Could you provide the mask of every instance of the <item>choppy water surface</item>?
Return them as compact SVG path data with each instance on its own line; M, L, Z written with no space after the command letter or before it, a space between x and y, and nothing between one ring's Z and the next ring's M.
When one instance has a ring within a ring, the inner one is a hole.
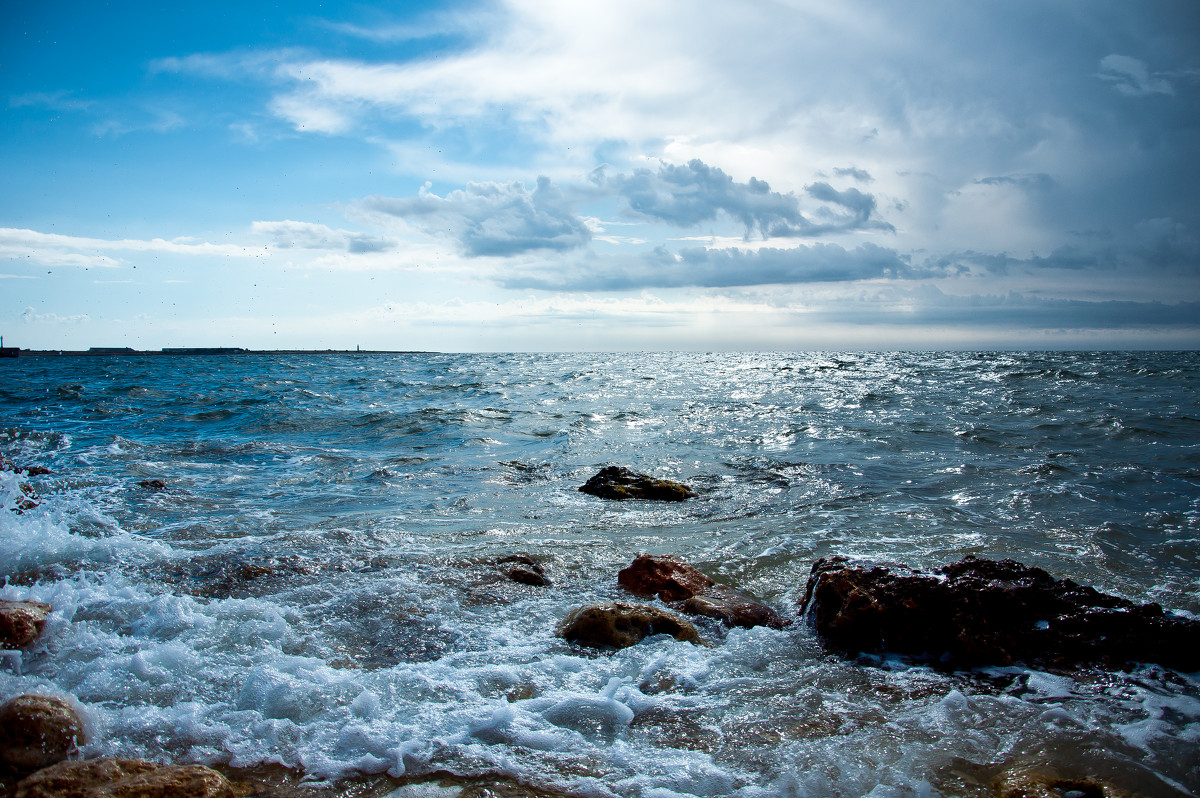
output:
M26 480L44 499L38 509L0 516L1 598L37 598L56 605L47 637L33 652L0 654L0 699L31 690L73 695L94 727L90 753L246 765L275 761L330 779L356 773L501 772L525 782L594 796L987 795L992 776L1006 764L1036 762L1091 772L1155 797L1200 792L1200 677L1153 668L1068 675L1016 668L949 675L897 662L879 668L829 657L803 622L785 631L703 628L709 648L658 638L610 655L590 654L555 637L558 620L581 603L621 596L615 574L639 552L674 553L793 617L812 561L834 552L936 567L969 554L1010 557L1133 599L1200 614L1200 356L1194 353L240 356L19 359L0 363L0 453L21 465L47 465L54 474L26 479L0 473L0 495L10 508ZM689 482L701 495L683 504L610 503L576 492L577 485L607 463ZM525 551L546 562L554 585L534 588L504 580L496 558Z

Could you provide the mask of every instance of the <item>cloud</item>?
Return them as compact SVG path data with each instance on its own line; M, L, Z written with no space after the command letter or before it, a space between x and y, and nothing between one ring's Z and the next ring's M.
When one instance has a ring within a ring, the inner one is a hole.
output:
M768 229L779 222L799 223L801 219L796 198L771 191L768 184L753 177L746 183L737 183L719 168L708 166L696 158L683 165L662 164L656 172L646 169L635 170L631 175L614 176L606 181L626 202L631 212L642 217L661 221L680 227L689 227L715 219L720 211L744 224L747 236L756 229L765 236Z
M1118 273L1133 278L1154 276L1157 280L1166 275L1189 277L1200 276L1200 241L1185 225L1170 218L1147 219L1134 225L1131 237L1119 242L1107 241L1063 244L1044 254L1031 254L1026 257L1018 257L1006 252L988 253L970 250L952 252L928 259L926 265L947 272L1009 274L1020 272L1034 274L1052 270Z
M289 220L276 221L256 221L251 224L252 232L270 238L278 249L306 249L361 254L391 251L398 247L398 242L392 238L371 236L363 233L331 228L326 225Z
M787 249L763 248L757 250L686 248L674 255L662 246L637 256L594 258L523 273L509 273L497 279L506 288L532 288L548 290L622 291L650 288L702 287L715 288L777 284L796 284L910 277L917 273L906 259L893 250L866 243L850 251L836 244L814 244ZM928 277L935 273L927 268L921 274Z
M874 197L852 188L840 192L823 182L811 184L804 189L809 196L826 204L815 211L816 221L803 215L797 196L772 191L767 182L751 177L748 182L739 183L719 168L707 165L697 158L684 165L662 164L656 172L646 169L635 170L632 174L599 179L618 192L634 215L682 227L689 227L713 220L722 212L743 224L747 239L756 231L765 238L773 236L786 237L813 236L862 229L892 229L888 225L872 218L875 208ZM841 212L830 210L830 205L838 206Z
M1173 95L1175 91L1173 85L1166 79L1160 75L1151 74L1145 62L1126 55L1112 54L1101 59L1099 77L1113 84L1115 90L1127 96L1147 96L1156 94Z
M849 177L863 183L871 183L874 179L868 171L854 167L848 167L844 168L834 168L834 174L840 177Z
M510 256L538 250L564 251L582 247L591 240L591 231L585 222L573 212L568 201L547 177L539 177L533 192L519 181L508 183L471 183L442 197L430 192L426 185L415 198L368 197L362 204L367 209L402 218L435 235L448 235L456 241L464 254L471 257L488 256Z
M52 312L48 313L38 313L33 306L25 308L20 315L21 322L28 324L77 324L91 322L89 314L81 314L62 316Z
M103 253L112 252L146 252L209 256L259 256L263 252L238 245L197 242L185 239L166 240L159 238L149 240L129 239L112 240L45 233L27 229L0 228L0 258L28 261L53 266L100 267L110 268L120 266L123 261Z
M1055 186L1055 182L1049 174L1043 173L1019 174L986 177L975 180L976 184L992 186L999 185L1010 185L1029 190L1046 190Z

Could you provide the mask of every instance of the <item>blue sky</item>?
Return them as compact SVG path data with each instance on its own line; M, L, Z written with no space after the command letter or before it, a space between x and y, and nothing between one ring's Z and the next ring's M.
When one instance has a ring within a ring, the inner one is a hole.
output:
M0 43L0 328L7 345L37 348L205 346L483 350L1023 348L1199 348L1200 326L1200 4L1180 1L981 2L616 0L602 3L521 0L481 3L210 2L169 8L143 3L47 2L6 5Z

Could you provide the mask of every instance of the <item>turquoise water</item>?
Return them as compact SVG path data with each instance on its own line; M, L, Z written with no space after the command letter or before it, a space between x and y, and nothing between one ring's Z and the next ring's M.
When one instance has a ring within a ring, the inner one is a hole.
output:
M897 662L881 669L828 657L803 622L785 631L703 629L709 648L656 638L615 654L595 656L553 636L559 618L581 603L621 596L615 573L641 551L682 555L715 578L753 594L792 618L813 560L834 553L935 567L968 555L1009 556L1131 599L1200 614L1200 356L1195 353L681 354L371 355L21 358L0 363L0 453L19 464L47 466L53 474L26 479L43 498L37 509L0 518L0 557L9 580L0 597L46 599L57 606L47 638L33 652L0 654L0 698L37 689L73 696L97 731L91 753L248 764L278 761L330 779L355 773L506 772L525 781L595 795L985 795L990 774L1006 764L1035 761L1090 770L1153 796L1200 792L1200 680L1150 666L1123 673L1054 674L1021 668L947 675ZM607 463L687 482L701 495L682 504L610 503L577 492L576 487ZM544 561L554 585L534 588L507 581L494 561L520 551ZM21 480L4 473L0 491L11 506Z

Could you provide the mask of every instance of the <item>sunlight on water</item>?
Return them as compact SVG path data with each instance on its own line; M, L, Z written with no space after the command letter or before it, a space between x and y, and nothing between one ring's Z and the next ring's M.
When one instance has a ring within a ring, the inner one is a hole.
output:
M19 465L45 465L53 473L27 478L0 471L0 500L13 509L29 483L41 505L0 515L2 598L33 598L55 604L47 634L32 650L1 655L0 699L31 690L75 697L93 731L89 753L246 765L276 762L328 778L357 773L494 772L587 795L989 795L991 778L1007 763L1042 762L1087 769L1156 797L1200 791L1200 691L1195 677L1156 668L1059 674L1014 667L947 674L897 661L874 667L829 657L807 626L726 630L702 619L703 647L660 636L615 653L595 655L555 637L558 621L581 603L624 597L615 576L638 552L674 553L795 620L809 567L819 556L843 554L936 567L970 554L1013 558L1132 599L1200 613L1200 362L1194 354L854 354L566 356L562 355L20 359L4 364L0 454ZM607 463L688 482L700 495L680 504L608 503L575 489ZM497 560L521 551L541 560L552 584L540 587L510 582Z

